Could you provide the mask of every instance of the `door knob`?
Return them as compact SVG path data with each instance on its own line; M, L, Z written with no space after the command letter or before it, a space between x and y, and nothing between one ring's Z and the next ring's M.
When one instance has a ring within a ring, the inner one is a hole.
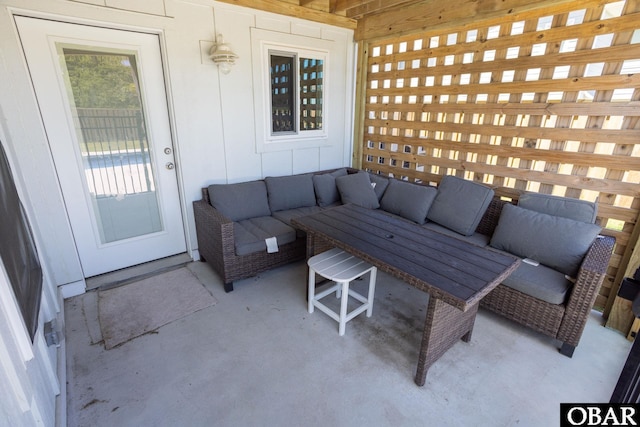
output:
M173 164L175 163L169 162L167 164L166 162L166 167L169 171L170 170L174 169L175 165Z

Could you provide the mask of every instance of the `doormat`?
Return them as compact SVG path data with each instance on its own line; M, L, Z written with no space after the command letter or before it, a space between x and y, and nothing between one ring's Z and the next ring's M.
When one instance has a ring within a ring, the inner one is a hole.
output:
M98 292L98 313L105 349L109 350L144 334L154 331L160 327L198 311L216 304L217 300L210 294L191 271L184 267L111 289Z

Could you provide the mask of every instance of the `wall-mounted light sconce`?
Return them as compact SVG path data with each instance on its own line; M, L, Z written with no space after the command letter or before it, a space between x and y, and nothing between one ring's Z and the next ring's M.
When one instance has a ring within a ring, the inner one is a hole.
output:
M214 61L220 70L224 74L228 74L235 63L236 59L239 59L238 55L233 52L229 44L224 42L223 36L220 34L218 34L215 42L210 51L209 57Z

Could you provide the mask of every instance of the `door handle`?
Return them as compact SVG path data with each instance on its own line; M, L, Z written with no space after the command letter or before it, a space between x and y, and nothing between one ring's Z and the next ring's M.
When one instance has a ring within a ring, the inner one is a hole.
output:
M174 163L170 162L169 162L165 164L166 168L166 169L171 170L175 168L175 167Z

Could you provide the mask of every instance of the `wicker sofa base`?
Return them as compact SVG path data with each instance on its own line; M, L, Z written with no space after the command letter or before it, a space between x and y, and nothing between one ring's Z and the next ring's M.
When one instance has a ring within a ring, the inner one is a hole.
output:
M278 252L270 254L265 252L259 252L241 256L237 256L232 260L228 260L226 267L220 267L215 265L215 263L211 263L215 271L223 277L225 293L233 291L233 282L242 279L254 276L258 274L305 258L305 239L297 239L296 241L280 247ZM211 256L209 252L200 250L201 261L208 262L215 259L215 255Z
M193 203L197 234L198 247L201 260L208 262L222 278L226 292L232 292L234 281L254 276L270 269L303 259L306 254L306 237L299 237L293 242L280 246L278 252L270 253L264 251L243 255L236 255L233 237L233 222L223 216L209 204L208 199L204 198Z
M587 253L581 265L574 285L563 304L553 304L543 301L501 284L481 300L481 306L532 329L558 340L563 344L559 350L565 356L572 357L574 351L580 340L585 326L601 285L606 275L608 265L615 243L614 237L598 237L594 242ZM491 204L479 228L493 233L502 208L507 202L494 200Z
M565 309L564 305L555 305L545 302L503 285L499 285L481 300L481 306L503 316L544 334L555 338L562 322L565 313Z
M234 233L234 222L212 206L207 186L201 189L202 199L193 202L194 215L199 254L201 259L209 264L222 278L225 291L230 293L233 289L233 282L242 279L252 277L265 271L297 261L302 260L306 257L306 235L298 234L296 240L290 243L280 245L277 252L269 253L265 250L242 255L236 253ZM317 174L329 173L336 170L335 169L317 172ZM348 173L356 173L357 169L347 168Z

